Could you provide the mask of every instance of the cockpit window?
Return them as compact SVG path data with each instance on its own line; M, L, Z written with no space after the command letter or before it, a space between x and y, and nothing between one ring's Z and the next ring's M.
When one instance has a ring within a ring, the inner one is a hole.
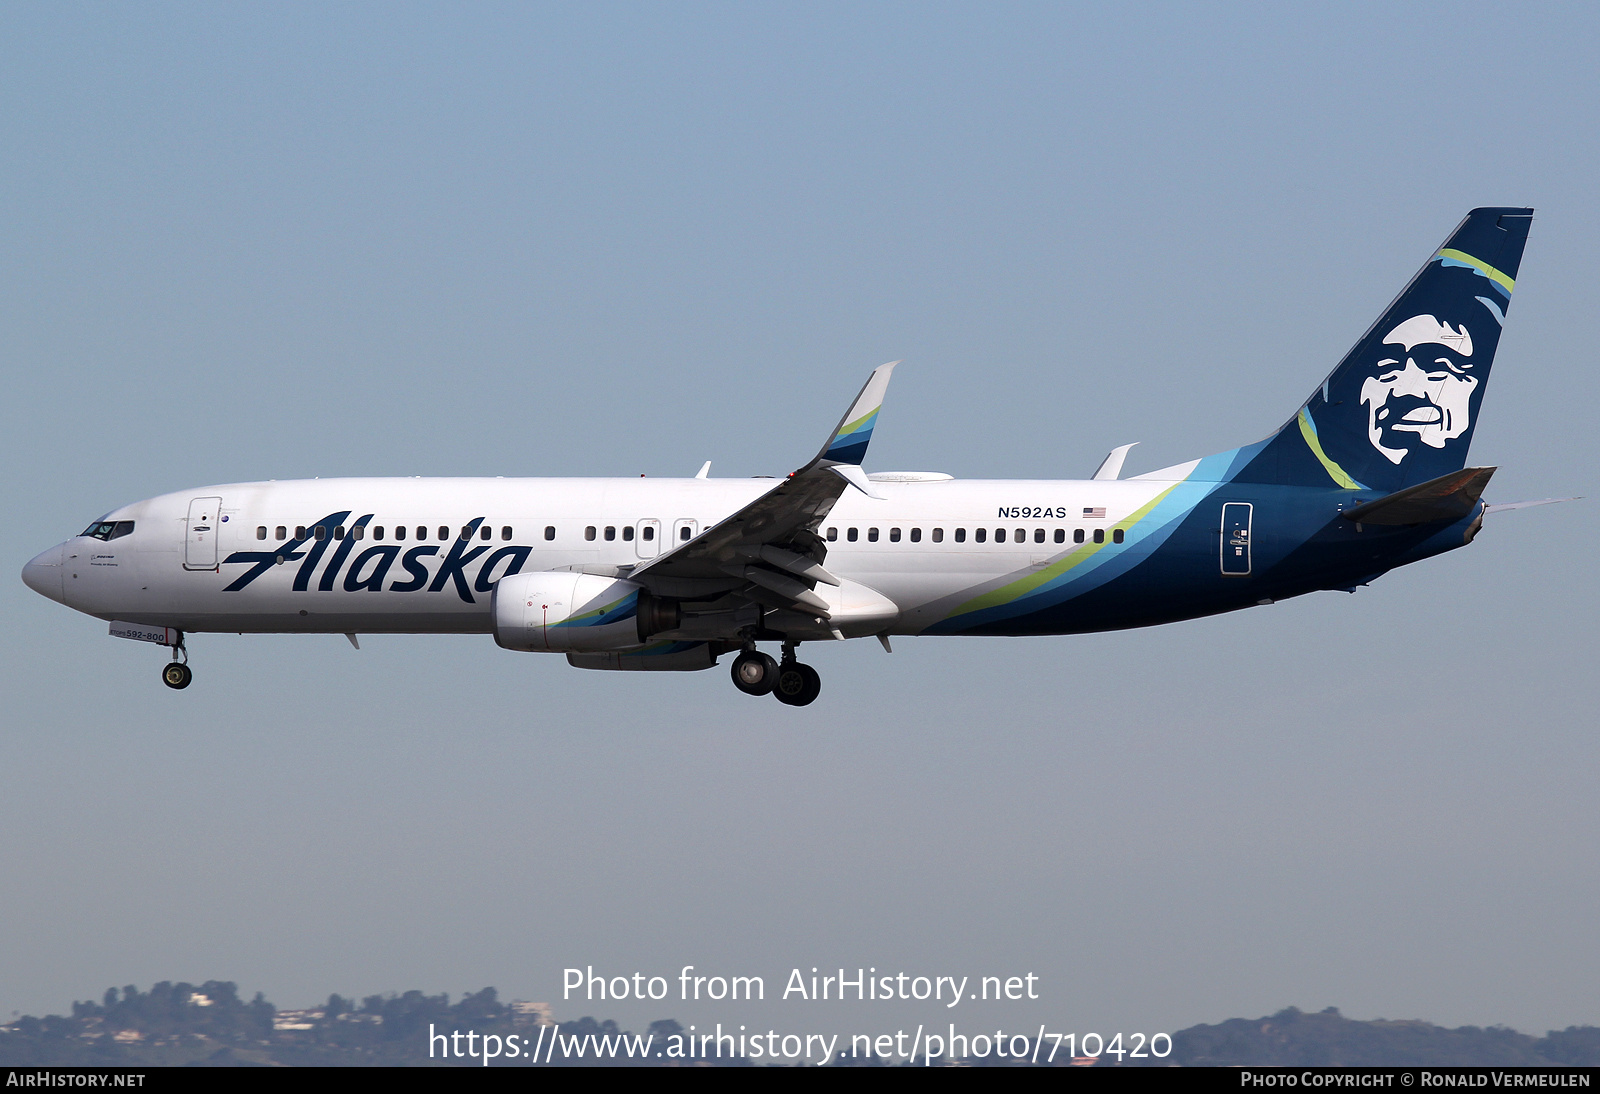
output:
M136 523L132 521L103 521L92 524L80 534L84 536L94 538L104 541L108 541L124 537L132 533Z

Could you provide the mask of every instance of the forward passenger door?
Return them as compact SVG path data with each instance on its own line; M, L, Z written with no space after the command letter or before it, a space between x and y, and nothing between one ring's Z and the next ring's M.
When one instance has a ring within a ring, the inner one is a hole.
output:
M194 498L190 504L187 524L184 567L190 570L215 570L218 566L218 548L217 541L220 530L220 497Z

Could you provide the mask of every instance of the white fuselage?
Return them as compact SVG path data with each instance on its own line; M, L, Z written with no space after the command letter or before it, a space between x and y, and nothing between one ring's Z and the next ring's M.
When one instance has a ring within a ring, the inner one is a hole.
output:
M105 522L133 521L133 532L106 541L80 535L37 557L27 571L30 586L92 616L197 631L362 633L471 633L492 631L489 602L494 582L509 572L633 567L684 543L773 487L773 479L640 479L604 479L327 479L218 485L155 497L106 514ZM1131 480L873 481L881 500L847 489L817 532L827 541L827 569L893 600L901 615L884 633L917 633L941 616L937 604L987 581L1048 564L1077 548L1076 533L1089 543L1181 479L1191 465ZM323 538L290 550L298 529L326 525Z

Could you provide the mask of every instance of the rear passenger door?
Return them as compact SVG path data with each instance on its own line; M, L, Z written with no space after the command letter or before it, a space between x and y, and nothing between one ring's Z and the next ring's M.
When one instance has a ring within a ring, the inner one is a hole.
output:
M1221 573L1231 576L1248 576L1251 572L1251 549L1250 542L1253 507L1251 503L1227 503L1223 505L1221 529Z

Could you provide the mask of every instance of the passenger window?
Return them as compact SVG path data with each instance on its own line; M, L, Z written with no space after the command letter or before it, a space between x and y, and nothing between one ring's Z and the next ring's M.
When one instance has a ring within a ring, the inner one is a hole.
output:
M341 540L345 537L346 531L345 527L341 525L335 527L334 532L334 540Z
M441 542L450 539L450 533L447 526L438 526L438 538Z
M352 538L356 540L360 540L364 538L365 527L361 525L356 525L351 529Z
M1065 529L1057 528L1054 533L1054 542L1060 544L1065 542Z
M857 542L859 533L857 528L852 527L847 530L847 540L850 542Z
M681 541L687 541L691 539L692 531L690 527L685 526L679 529L679 536Z
M634 538L634 528L631 526L625 526L622 531L622 537L624 542L631 542Z
M1035 529L1034 541L1037 543L1044 543L1046 538L1046 533L1043 528Z
M394 530L394 535L396 540L405 540L407 531L406 526L396 526Z
M956 528L954 538L956 543L964 542L966 538L966 530L963 528Z
M1117 528L1113 530L1113 542L1119 544L1124 543L1124 529Z
M384 526L374 526L373 531L373 539L379 541L383 540L385 531Z
M994 535L994 541L997 543L1001 543L1006 542L1006 530L1002 528L996 528Z
M556 530L554 526L546 526L544 530L544 539L547 541L553 541L556 537Z
M267 530L266 526L258 526L256 533L256 538L259 540L265 540L267 537Z
M899 542L901 538L901 529L897 528L891 528L889 532L889 540L892 542Z
M1085 534L1084 529L1080 528L1074 530L1073 539L1074 543L1082 544L1085 540Z
M1105 533L1104 529L1095 529L1093 533L1093 541L1098 544L1105 542Z
M512 539L513 535L513 529L509 526L502 526L500 534L500 538L504 541L508 541Z
M835 542L838 538L838 529L835 527L829 527L826 532L826 539L830 542Z
M604 538L607 542L616 540L616 530L615 526L606 526L604 530Z
M644 541L653 541L655 537L655 527L652 525L646 525L642 530L641 536Z
M279 541L285 540L287 537L287 531L286 526L277 526L275 529L275 539Z
M492 537L492 528L486 524L480 527L480 539L486 541L490 540Z
M910 530L910 541L914 543L922 541L921 540L922 533L920 528L914 528Z
M597 531L596 526L586 526L584 534L585 541L593 541L596 539Z
M1025 543L1027 538L1025 529L1020 528L1015 530L1014 541L1018 543Z
M974 530L974 542L979 543L985 542L987 533L986 529L980 527Z
M418 526L416 529L416 533L415 538L420 541L425 541L428 537L428 533L426 527L422 526Z
M867 536L868 542L876 542L879 537L879 530L875 527L868 528Z
M315 538L319 541L324 541L327 537L327 530L325 526L320 525L315 527Z
M943 541L943 528L936 528L932 530L932 541L936 543Z
M305 526L296 526L295 533L295 538L298 540L303 540L307 538L307 531Z

